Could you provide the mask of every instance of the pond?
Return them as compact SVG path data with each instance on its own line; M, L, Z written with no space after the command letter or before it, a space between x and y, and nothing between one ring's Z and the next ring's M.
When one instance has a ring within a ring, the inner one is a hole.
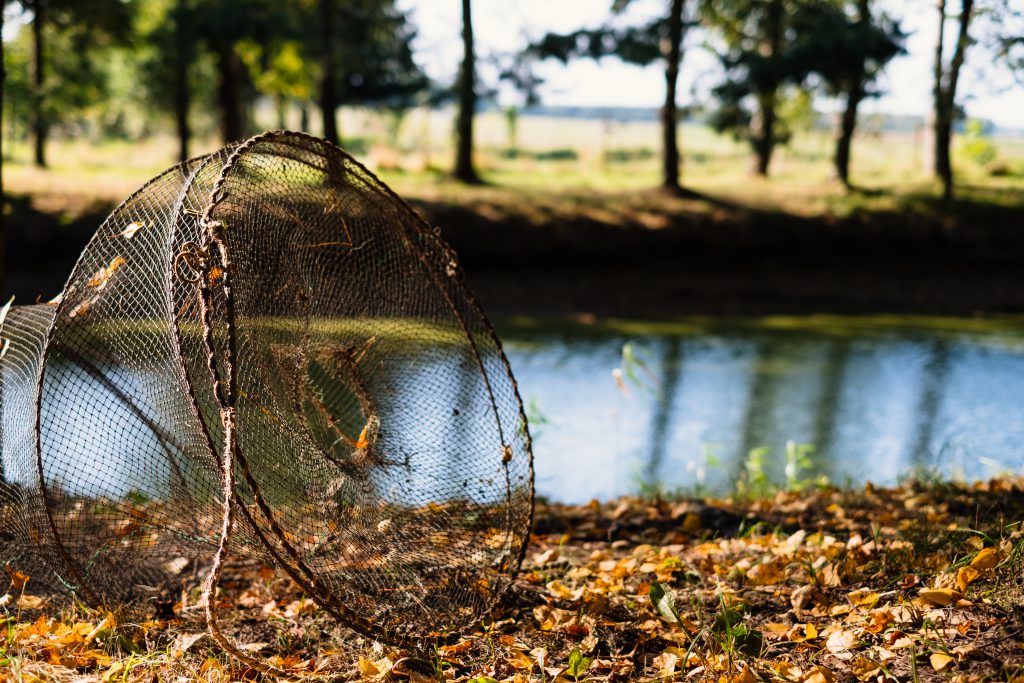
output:
M498 324L532 422L538 494L557 501L582 502L633 493L674 492L725 494L735 489L808 484L826 480L840 485L891 484L910 474L975 480L1021 470L1024 460L1024 318L975 319L806 316L745 319L694 318L665 323L618 321L573 324L521 319Z
M663 322L620 321L578 322L526 319L499 321L498 327L525 401L534 439L537 494L558 502L580 502L638 493L727 494L741 489L760 494L780 486L891 484L908 475L978 480L1024 467L1024 317L974 319L800 316L747 319L694 318ZM168 497L178 449L159 433L178 434L182 428L179 412L167 409L183 399L164 377L108 364L88 370L84 364L54 363L43 413L46 479L72 493L117 498L138 492L152 498ZM459 372L447 347L434 343L408 355L396 350L383 373L403 390L377 407L388 427L388 452L409 454L421 467L404 475L398 493L419 485L461 496L465 490L443 482L489 480L492 461L477 454L497 452L489 408L474 372ZM35 480L34 459L7 448L7 442L30 441L30 426L11 405L0 472L10 481L30 486ZM256 444L278 433L250 425L245 438ZM390 470L380 473L381 485L397 486ZM351 428L355 434L365 418L354 414Z

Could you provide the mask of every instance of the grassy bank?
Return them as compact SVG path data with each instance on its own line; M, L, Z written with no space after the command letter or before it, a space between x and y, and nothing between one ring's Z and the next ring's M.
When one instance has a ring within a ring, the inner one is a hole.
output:
M544 157L541 151L506 159L497 147L482 147L481 159L489 185L468 188L451 182L442 171L406 162L417 153L398 154L376 145L359 155L451 241L488 309L506 313L589 313L620 316L663 316L696 313L863 312L910 312L963 315L979 311L1018 312L1024 309L1024 288L1017 273L1024 251L1020 222L1024 209L1024 172L1015 172L1024 152L1016 140L999 148L1012 172L997 173L963 162L959 199L945 203L917 159L913 140L895 134L863 142L859 159L862 189L849 192L830 179L827 138L819 134L780 151L775 175L768 180L750 176L743 146L702 129L686 130L690 156L684 176L691 195L672 198L656 191L657 159L646 154L603 162L581 151L571 160ZM159 138L140 142L54 142L51 169L41 171L25 164L25 151L16 146L4 170L10 196L7 218L8 288L22 300L55 295L88 237L113 205L172 161L173 141Z
M330 622L283 577L258 567L235 567L222 599L231 629L242 634L249 651L302 675L329 669L347 680L470 681L696 680L729 681L1015 681L1024 679L1024 623L1021 619L1022 493L1020 481L999 480L973 485L937 484L855 490L815 489L763 498L718 500L620 500L574 507L540 503L533 537L522 576L489 620L449 645L426 644L422 651L391 649L356 637ZM186 594L170 616L140 623L78 608L61 610L32 595L32 580L14 576L1 599L0 680L226 681L253 678L256 674L219 653L205 635Z

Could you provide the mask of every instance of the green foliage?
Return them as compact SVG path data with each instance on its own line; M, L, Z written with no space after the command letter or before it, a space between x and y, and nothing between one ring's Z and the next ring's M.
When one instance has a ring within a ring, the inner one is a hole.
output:
M786 479L786 489L793 491L800 490L808 484L808 480L802 475L813 467L813 461L812 456L815 450L814 444L799 444L789 439L786 444L785 453L785 466L784 471Z
M703 20L724 39L725 49L719 55L726 79L713 90L719 106L711 113L710 122L719 132L730 131L740 138L748 138L755 144L786 143L795 128L807 125L810 114L810 95L805 86L818 81L832 94L843 92L853 84L870 85L887 62L902 52L903 34L897 22L885 17L857 18L849 0L709 0L701 5ZM753 128L755 113L751 105L760 100L763 106L780 106L781 125L773 132L771 140L759 140Z
M649 588L649 596L652 604L663 618L670 623L681 625L682 621L677 606L677 598L674 592L662 584L657 582L652 582Z
M117 122L123 115L123 107L119 107L111 85L116 73L126 68L126 56L134 4L117 0L92 0L88 2L48 2L43 31L45 66L42 100L44 120L51 126L56 125L76 131L87 129L89 121L99 122L103 133L116 132ZM30 112L29 104L34 88L31 75L33 48L32 24L27 22L19 27L13 39L5 45L6 79L4 85L5 114L19 127L28 127Z
M335 87L341 103L348 104L373 104L393 108L406 108L412 106L430 83L415 61L412 46L416 33L407 13L398 9L394 0L337 0L336 34L330 46L338 69ZM319 56L314 51L321 49L317 40L304 39L301 43L311 49L306 54L307 61L316 62ZM304 35L308 36L320 29L314 16L307 14L302 23Z
M568 659L568 665L565 672L574 677L574 681L578 681L580 676L586 672L592 664L592 660L583 656L579 648L574 648L571 652Z
M744 465L744 476L737 483L737 490L741 495L754 496L765 495L772 487L767 471L766 464L767 456L771 453L771 449L766 446L750 449Z
M737 653L753 657L759 656L764 645L764 638L761 632L751 628L744 623L742 606L727 605L723 596L720 592L720 610L713 621L710 630L710 635L730 657Z
M542 432L545 426L551 424L551 420L547 416L541 409L538 401L536 397L531 397L527 402L525 408L525 412L529 426L532 439L536 441Z
M959 148L961 155L977 166L984 167L995 161L998 155L997 149L986 133L985 123L976 119L967 120Z

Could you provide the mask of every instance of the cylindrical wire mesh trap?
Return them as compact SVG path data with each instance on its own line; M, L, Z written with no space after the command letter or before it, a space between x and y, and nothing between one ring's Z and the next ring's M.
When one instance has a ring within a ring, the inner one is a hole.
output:
M357 630L385 640L406 640L461 628L482 615L511 581L525 551L532 509L533 473L528 429L516 385L493 328L464 285L453 252L404 202L340 149L307 135L281 132L265 134L169 169L131 196L107 218L81 256L61 296L52 303L10 308L1 326L0 560L54 592L72 592L91 604L146 606L201 576L225 552L276 563L327 611Z

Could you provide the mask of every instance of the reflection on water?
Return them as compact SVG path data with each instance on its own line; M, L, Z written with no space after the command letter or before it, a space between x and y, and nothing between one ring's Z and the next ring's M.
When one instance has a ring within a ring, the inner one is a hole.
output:
M891 483L911 471L922 470L975 480L1024 466L1024 321L807 317L736 321L693 320L661 325L559 326L522 322L503 325L501 331L525 400L544 416L534 443L538 494L562 501L583 501L652 489L731 491L752 449L767 448L767 471L772 480L783 483L786 441L814 445L813 464L804 477L823 475L838 484ZM623 345L629 343L637 356L639 382L626 381L626 392L617 386L611 371L623 364Z
M786 443L814 445L811 461L798 478L809 480L822 476L837 484L888 483L917 470L975 480L1024 466L1024 319L974 320L803 317L750 320L695 319L658 324L571 325L522 320L499 326L533 424L538 494L570 503L650 490L727 492L734 489L754 452L764 454L766 476L780 484L786 481ZM60 432L61 448L44 453L46 480L70 493L117 498L136 492L150 498L166 498L171 490L200 491L195 481L216 481L216 473L188 466L179 437L181 431L153 378L132 370L65 358L49 369L43 406L44 440L51 426ZM385 425L390 467L374 474L373 484L385 496L403 497L426 485L453 498L482 496L500 469L498 436L480 426L494 421L471 361L452 363L444 348L426 347L410 355L395 350L379 368L386 390L376 406ZM34 484L35 469L18 468L5 447L0 470L9 483ZM251 428L244 437L254 444L273 435ZM329 486L321 472L307 486ZM503 422L518 424L511 413Z

